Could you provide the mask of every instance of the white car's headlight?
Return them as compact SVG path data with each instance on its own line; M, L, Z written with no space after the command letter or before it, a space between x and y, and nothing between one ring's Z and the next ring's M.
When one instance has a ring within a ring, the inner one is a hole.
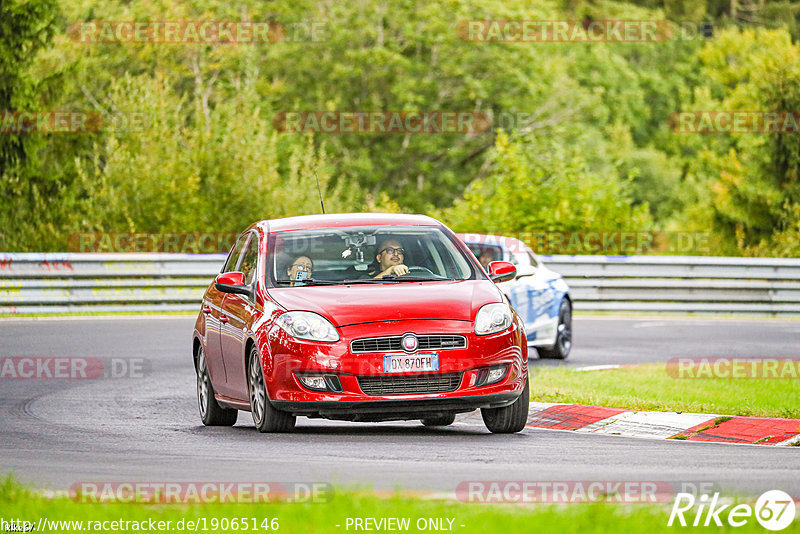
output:
M495 333L504 330L510 326L513 319L513 315L510 306L504 303L493 303L482 306L476 316L474 324L474 330L477 335L485 335Z
M291 311L280 316L278 320L278 326L292 336L301 339L316 341L332 342L339 341L340 337L334 326L325 318L315 313L306 311Z

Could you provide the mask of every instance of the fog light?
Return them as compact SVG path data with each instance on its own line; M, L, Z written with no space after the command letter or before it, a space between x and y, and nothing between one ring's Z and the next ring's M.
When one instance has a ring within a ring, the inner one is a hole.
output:
M479 369L475 384L477 386L484 386L493 384L501 381L506 375L508 367L506 364L498 367Z
M321 391L342 392L342 387L339 378L335 375L309 374L295 374L303 386L310 390Z
M320 375L299 375L298 377L302 384L308 389L326 391L327 387L324 376Z

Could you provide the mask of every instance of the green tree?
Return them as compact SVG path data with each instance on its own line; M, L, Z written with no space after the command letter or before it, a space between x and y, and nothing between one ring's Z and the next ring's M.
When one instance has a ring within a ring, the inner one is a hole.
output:
M55 21L58 11L56 0L4 0L0 5L0 112L28 111L36 108L40 102L39 93L41 81L33 77L29 69L40 50L49 44L55 29ZM35 153L36 148L41 145L37 136L24 133L7 133L0 136L0 176Z
M695 224L707 224L719 235L721 253L767 253L800 254L800 245L787 249L784 233L796 232L800 190L798 183L798 168L800 164L800 144L796 133L725 133L713 136L683 136L688 172L698 176L699 207L689 213ZM686 100L687 109L741 111L794 111L800 108L800 51L785 30L746 30L728 29L697 54L707 86L698 88ZM780 240L784 245L773 247Z
M560 143L528 136L512 141L506 134L501 134L491 156L493 164L490 174L485 178L476 180L454 206L435 214L458 231L507 234L514 232L557 231L591 231L641 230L651 227L647 204L632 206L627 182L620 180L613 169L604 175L589 171L585 159L577 150L568 148Z

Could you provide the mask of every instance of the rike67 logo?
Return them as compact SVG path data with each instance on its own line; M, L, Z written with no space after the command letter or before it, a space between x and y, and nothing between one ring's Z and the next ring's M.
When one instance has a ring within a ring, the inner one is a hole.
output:
M687 517L692 526L709 526L713 524L722 527L724 522L733 527L739 527L745 525L754 517L762 527L768 530L777 531L787 528L792 522L796 513L795 503L791 496L781 490L770 490L761 495L757 500L754 507L749 504L722 504L719 499L719 493L715 493L711 499L706 493L697 498L691 493L677 493L667 525L672 527L676 519L679 526L688 526Z

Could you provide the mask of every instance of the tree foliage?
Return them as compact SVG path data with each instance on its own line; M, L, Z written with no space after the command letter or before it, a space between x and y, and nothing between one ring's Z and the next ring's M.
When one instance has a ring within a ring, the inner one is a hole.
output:
M4 0L0 7L0 107L4 109L69 109L99 112L109 124L98 133L0 135L0 250L62 250L73 232L237 231L256 219L319 212L318 179L329 211L398 211L431 213L460 230L503 233L539 230L685 230L713 232L714 253L796 255L800 218L797 178L800 136L784 134L681 135L670 130L668 116L677 110L798 110L800 103L795 11L775 2L739 3L736 14L727 5L679 0L592 1L448 0L383 4L376 0L279 2L202 0L140 2L85 0ZM691 23L713 22L714 38L693 37L654 43L483 43L464 40L455 29L462 20L649 20L666 18ZM281 112L296 110L479 111L493 117L493 128L472 134L294 134L277 132L272 119ZM277 20L287 29L284 41L264 44L81 43L66 31L71 24L80 21ZM135 115L139 121L132 129L114 120Z
M736 132L705 139L686 139L684 146L687 171L697 177L698 203L689 215L689 222L709 226L719 238L721 253L799 255L800 243L797 239L800 205L800 185L797 178L800 165L800 137L799 133L769 132ZM800 52L785 30L741 30L729 29L697 53L698 63L706 81L685 99L687 108L700 110L715 109L738 111L800 111Z

